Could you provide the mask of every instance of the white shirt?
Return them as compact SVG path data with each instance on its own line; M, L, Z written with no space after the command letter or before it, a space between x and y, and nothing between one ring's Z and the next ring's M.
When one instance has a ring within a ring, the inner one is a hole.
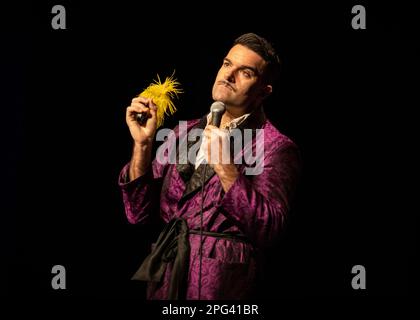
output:
M228 123L227 123L223 129L227 130L230 132L238 126L244 121L245 121L250 114L250 112L239 117L234 119ZM200 164L205 161L206 157L204 153L203 147L205 142L205 138L202 134L202 142L200 146L200 148L197 154L195 164L195 169L197 169ZM207 116L207 124L208 124L211 118L211 114L210 112Z

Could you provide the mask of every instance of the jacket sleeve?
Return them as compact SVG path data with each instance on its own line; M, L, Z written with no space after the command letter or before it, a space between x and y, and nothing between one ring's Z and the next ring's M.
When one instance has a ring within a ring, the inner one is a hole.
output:
M133 224L140 223L142 224L147 223L152 213L156 208L159 203L159 200L163 167L156 160L153 160L151 168L143 175L131 181L128 180L129 163L125 165L120 174L118 183L121 189L126 216L129 222Z
M221 212L234 221L246 235L248 235L258 247L264 247L272 245L277 238L284 224L297 183L300 172L300 155L297 147L293 142L289 141L281 146L271 151L264 159L263 170L259 175L251 176L241 172L239 176L229 190L223 196L218 204Z
M129 168L129 163L125 165L120 174L118 183L121 189L125 211L128 221L133 224L140 223L144 224L148 222L152 216L154 217L160 213L160 199L162 183L170 164L174 159L176 148L176 142L180 134L180 130L187 131L188 127L180 129L178 125L172 130L166 130L162 136L166 136L162 145L157 150L156 156L152 162L151 166L145 174L129 182L128 178ZM195 125L194 120L188 126Z

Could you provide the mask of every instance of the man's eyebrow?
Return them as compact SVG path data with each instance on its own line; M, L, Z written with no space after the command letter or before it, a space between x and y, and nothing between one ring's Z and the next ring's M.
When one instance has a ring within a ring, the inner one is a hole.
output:
M259 73L259 71L254 67L246 65L242 65L238 68L242 70L245 69L247 69L253 72L254 72L254 74L258 75ZM228 63L232 64L232 61L226 57L225 56L224 61L230 62Z

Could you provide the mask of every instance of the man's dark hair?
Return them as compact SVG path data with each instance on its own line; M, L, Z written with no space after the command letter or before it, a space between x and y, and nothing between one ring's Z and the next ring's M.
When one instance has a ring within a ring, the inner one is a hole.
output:
M266 68L264 74L264 78L267 83L272 83L276 81L279 75L281 63L280 59L277 54L272 44L262 37L254 33L247 33L240 36L235 40L233 45L242 45L250 49L262 57L267 63Z

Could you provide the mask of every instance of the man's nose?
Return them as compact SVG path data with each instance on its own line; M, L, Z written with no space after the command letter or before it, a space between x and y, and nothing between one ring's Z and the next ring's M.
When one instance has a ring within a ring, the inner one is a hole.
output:
M225 80L229 82L233 82L234 84L235 80L235 71L231 69L232 70L227 70L224 75Z

